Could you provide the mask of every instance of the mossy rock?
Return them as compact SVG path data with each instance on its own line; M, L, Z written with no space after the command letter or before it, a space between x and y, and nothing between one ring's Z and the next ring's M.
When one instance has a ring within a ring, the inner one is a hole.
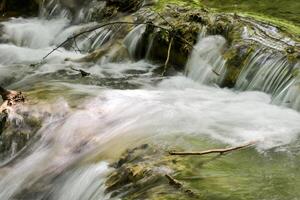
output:
M1 130L3 130L1 135L0 136L0 158L4 159L4 158L8 156L16 153L26 146L27 144L35 134L40 128L42 124L42 118L37 117L27 112L21 112L17 111L18 115L22 116L22 119L16 118L9 120L4 116L2 122L5 122L5 124L1 124L6 127Z
M174 197L181 199L194 198L193 193L182 185L178 186L171 184L166 175L178 170L182 170L186 167L178 162L182 158L175 158L170 156L165 152L157 147L152 145L145 144L132 149L128 150L122 155L120 159L111 165L115 170L108 178L106 182L107 187L106 192L111 194L111 197L118 197L124 199L157 199L157 194L161 194L161 199L174 199Z

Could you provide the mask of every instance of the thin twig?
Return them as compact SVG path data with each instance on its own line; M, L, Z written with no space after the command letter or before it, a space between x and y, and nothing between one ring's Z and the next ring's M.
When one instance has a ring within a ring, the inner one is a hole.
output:
M169 152L170 155L184 155L182 156L187 155L204 155L217 153L222 155L223 154L233 151L243 149L254 145L258 142L251 142L249 143L235 147L226 148L222 149L213 149L204 151L196 152Z
M80 54L82 52L78 46L76 40L76 38L72 38L74 39L74 43L75 47L79 52Z
M173 41L173 37L172 37L169 43L168 51L167 55L167 59L166 59L164 67L164 72L163 70L162 76L164 76L167 70L168 65L170 57L170 54L172 46Z
M212 72L218 76L220 76L220 73L216 72L213 68L212 71Z

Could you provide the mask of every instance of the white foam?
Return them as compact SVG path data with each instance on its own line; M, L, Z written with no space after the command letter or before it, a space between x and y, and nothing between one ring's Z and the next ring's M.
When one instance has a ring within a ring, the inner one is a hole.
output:
M64 27L68 26L68 20L64 19L47 20L43 20L35 18L29 19L15 18L7 22L1 23L4 25L3 29L4 35L3 37L18 46L33 48L37 49L47 47L51 45L53 41L56 37L58 33L62 31Z

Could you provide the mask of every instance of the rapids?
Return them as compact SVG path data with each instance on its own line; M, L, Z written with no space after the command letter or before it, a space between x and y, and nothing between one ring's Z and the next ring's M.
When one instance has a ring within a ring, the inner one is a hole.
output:
M109 164L127 149L146 143L153 144L164 150L179 148L187 150L196 150L204 147L211 148L215 145L232 146L254 141L258 142L254 150L250 150L246 155L242 152L221 161L203 167L202 172L196 171L195 177L200 176L200 183L196 186L205 199L241 199L300 199L299 153L300 115L296 110L274 104L273 97L269 94L279 93L279 89L296 83L279 79L274 80L277 73L281 73L285 63L279 58L272 63L262 64L274 68L276 74L270 77L256 77L260 74L266 74L270 68L261 68L249 83L246 79L253 70L249 70L260 57L253 58L241 75L235 90L214 86L223 77L218 77L209 69L213 69L218 73L222 73L225 60L221 59L220 52L226 41L220 36L201 36L199 42L195 47L198 51L193 53L187 65L187 75L179 72L174 76L161 78L155 70L160 67L147 60L131 61L124 58L123 62L114 62L106 61L94 63L81 63L65 60L65 58L77 59L87 54L62 47L47 58L45 62L39 63L46 54L62 41L83 27L94 24L74 25L67 18L61 17L56 19L34 18L29 19L13 18L1 23L3 27L0 48L0 84L8 88L27 92L28 98L32 103L25 106L27 110L49 111L51 115L45 118L37 135L25 150L1 162L0 175L0 200L26 199L39 200L88 200L111 199L110 194L105 192L105 179L114 170ZM126 36L124 46L128 48L130 57L134 57L138 40L144 28L140 25ZM109 33L104 30L93 42L83 39L77 42L83 47L93 48L102 44ZM71 68L83 69L92 74L90 77L82 77ZM263 92L248 91L258 87ZM241 189L235 189L238 184Z

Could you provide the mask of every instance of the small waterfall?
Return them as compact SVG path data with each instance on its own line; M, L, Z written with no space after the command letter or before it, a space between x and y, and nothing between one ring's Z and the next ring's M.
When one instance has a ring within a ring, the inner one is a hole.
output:
M272 50L264 48L260 48L253 53L247 58L242 66L234 87L235 89L243 91L261 91L271 95L273 104L284 105L300 111L300 93L299 85L300 77L298 74L300 62L293 64L289 62L286 56L279 52L275 52ZM222 36L210 36L206 37L200 36L197 44L196 44L186 67L186 73L188 77L200 83L209 84L216 84L221 85L226 76L226 62L224 56L226 41Z
M27 47L36 49L39 48L49 47L57 35L59 33L68 25L69 21L65 19L45 20L33 19L29 19L17 18L9 21L10 22L5 22L1 23L3 26L3 32L2 39L3 39L21 47Z
M240 74L236 83L235 88L239 90L251 90L262 91L272 95L273 103L286 106L291 107L297 110L300 110L299 92L298 87L299 78L297 74L299 67L299 63L294 64L290 64L287 59L284 55L279 55L269 52L264 49L260 49L255 52L245 64Z
M57 18L66 18L70 19L72 18L72 14L71 11L62 5L59 0L43 0L42 7L41 5L40 12L40 18L48 19Z
M91 0L84 1L80 0L44 0L40 10L40 17L43 18L49 19L58 18L66 18L71 20L75 23L82 23L91 21L92 17L93 17L93 13L97 12L99 13L105 7L106 3L106 2L103 1Z
M204 37L200 36L199 42L194 46L194 49L190 58L188 61L186 68L186 72L187 76L196 81L200 83L210 84L215 83L220 83L222 80L226 70L225 67L225 62L226 62L222 56L222 52L225 48L226 40L221 36L212 36Z
M143 36L143 35L146 29L146 25L141 24L141 25L136 26L125 38L124 40L124 44L127 48L132 59L133 58L137 58L141 57L140 52L141 54L139 47L141 40L142 42Z
M111 39L113 36L114 31L111 29L107 28L103 27L105 28L101 28L94 32L92 32L89 34L83 37L84 38L77 43L79 49L86 52L91 52L100 47Z
M252 55L252 56L249 60L245 65L236 83L235 88L242 90L256 90L265 92L270 94L276 97L288 83L292 80L292 76L291 72L294 67L289 65L287 60L285 56L281 55L275 55L270 52L265 52L265 49L260 49Z
M278 93L273 100L273 103L280 105L286 106L294 109L300 111L300 79L299 72L300 68L300 64L299 62L293 67L293 71L290 75L289 73L289 81L288 79L282 88Z

